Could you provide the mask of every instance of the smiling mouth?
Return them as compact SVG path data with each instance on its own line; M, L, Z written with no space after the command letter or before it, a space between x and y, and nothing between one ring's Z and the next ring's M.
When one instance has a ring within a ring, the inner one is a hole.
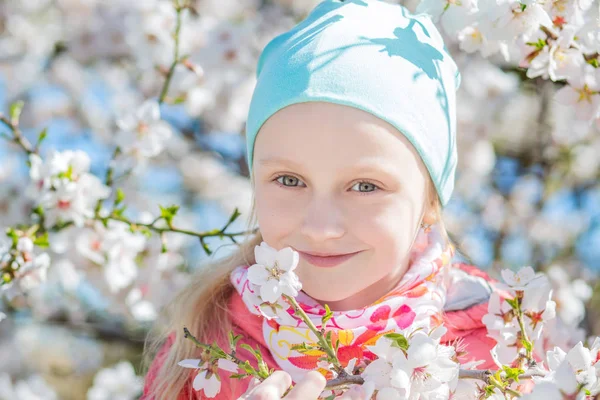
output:
M362 251L347 254L339 255L325 256L321 256L310 254L304 252L298 251L303 259L307 261L311 264L318 267L327 268L334 267L344 262L358 254L362 252Z

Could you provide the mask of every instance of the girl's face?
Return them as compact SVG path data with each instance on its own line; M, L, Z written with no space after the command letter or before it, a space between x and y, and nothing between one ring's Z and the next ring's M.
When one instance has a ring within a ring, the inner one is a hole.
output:
M390 124L362 110L326 102L310 102L289 106L274 114L262 127L255 143L253 167L257 218L264 241L274 248L293 247L301 256L296 271L302 283L304 292L335 310L357 309L373 303L396 285L406 271L411 247L418 231L425 208L428 173L420 158L408 140ZM331 255L357 253L335 266L320 266L301 252Z

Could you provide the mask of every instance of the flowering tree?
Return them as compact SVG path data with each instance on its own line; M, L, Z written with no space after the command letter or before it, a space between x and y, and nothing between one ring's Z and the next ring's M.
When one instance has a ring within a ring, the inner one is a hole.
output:
M209 1L159 0L137 4L120 0L79 2L69 0L21 2L10 0L0 6L2 94L4 112L0 118L0 134L5 140L0 150L0 226L7 236L0 238L1 290L10 309L27 306L40 318L51 319L64 312L72 325L85 323L102 308L106 316L125 315L136 324L150 323L173 290L181 286L190 270L189 259L207 257L222 240L233 243L247 235L239 226L239 216L248 213L250 192L240 136L254 83L254 69L260 49L276 34L290 27L314 7L316 1ZM584 319L583 304L593 293L584 278L592 278L598 259L600 176L598 117L600 104L598 2L473 1L453 2L426 0L404 4L411 9L430 13L438 23L462 72L463 82L459 97L459 142L461 158L455 198L446 211L445 220L476 264L501 270L501 265L531 265L547 272L558 303L555 320L544 296L527 300L521 318L542 319L554 341L566 349L585 337L577 325ZM539 347L542 323L528 329L508 300L493 297L486 322L491 334L508 340L496 350L499 362L507 366L517 339ZM187 193L219 203L224 217L199 230L193 217L205 213L181 194ZM147 191L148 171L168 171L167 181L182 181L170 194ZM293 280L274 307L259 307L270 317L285 317L299 284ZM84 287L100 294L102 307L92 306L80 295ZM382 363L402 357L383 343L377 351ZM499 329L499 318L514 314L513 331ZM404 334L405 339L436 343L438 333L426 336ZM257 272L255 285L274 284ZM401 352L410 366L409 345ZM513 288L513 299L528 291ZM506 389L506 375L495 379ZM546 369L557 372L561 361Z

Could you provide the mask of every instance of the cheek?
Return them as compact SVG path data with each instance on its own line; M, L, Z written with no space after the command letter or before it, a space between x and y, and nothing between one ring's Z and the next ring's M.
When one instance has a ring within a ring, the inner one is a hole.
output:
M274 183L257 185L255 189L255 193L256 213L259 226L264 240L271 245L278 246L277 239L295 230L301 215L299 211L303 208L298 204L299 201L297 196L291 196L283 194L281 189L276 187Z
M386 204L382 204L378 206L368 207L364 207L357 217L351 218L352 224L352 231L361 238L361 240L371 245L377 252L384 253L396 252L405 248L407 243L410 244L413 236L413 232L417 222L418 217L413 212L411 207L397 202Z

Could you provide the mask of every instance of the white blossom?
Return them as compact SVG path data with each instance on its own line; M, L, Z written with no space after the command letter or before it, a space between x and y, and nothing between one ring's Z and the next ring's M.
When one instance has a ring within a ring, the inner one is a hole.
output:
M100 370L95 376L92 387L87 391L87 400L131 400L139 398L143 385L143 378L136 375L133 366L127 361L122 361L112 367Z
M0 289L9 300L21 293L26 293L36 288L41 284L46 281L47 271L50 265L50 256L45 252L36 252L33 240L29 237L23 236L18 238L16 245L13 249L12 241L7 238L0 240L0 267L5 268L10 264L10 268L14 271L12 278L9 282L3 284Z
M365 382L371 382L378 391L377 399L404 399L412 398L412 393L418 394L419 398L427 399L442 398L448 398L451 391L455 389L458 377L458 364L453 360L455 352L453 347L440 345L438 336L434 333L430 336L421 331L417 331L408 337L408 347L406 351L392 345L392 341L385 337L380 338L374 346L368 347L378 358L369 364L362 373Z
M293 297L298 296L298 291L301 290L301 284L293 271L296 267L299 261L299 254L289 247L283 249L278 251L271 247L264 241L260 245L255 247L255 254L256 264L252 265L248 270L248 278L251 283L259 287L261 300L271 303L276 303L283 294Z
M154 305L150 301L143 299L143 295L142 291L138 288L133 288L127 296L125 301L135 319L142 322L147 322L155 320L158 314L156 309Z
M528 36L539 29L540 25L547 26L553 26L550 18L540 2L533 0L524 1L512 0L481 0L478 4L481 12L478 18L480 22L480 26L483 30L487 38L494 40L508 40L513 41L520 35Z
M131 284L138 274L136 258L139 253L145 249L146 237L138 233L131 233L128 224L110 220L106 228L98 221L93 226L80 234L76 240L75 245L81 254L95 263L103 266L105 279L111 291L116 292Z
M161 119L160 114L160 110L158 102L154 100L148 100L141 105L134 113L127 114L117 121L117 125L119 129L116 139L117 144L125 154L131 155L135 157L148 158L156 156L164 149L166 141L172 136L172 130L169 124Z
M237 364L227 359L218 359L217 364L209 364L205 361L201 359L186 359L177 363L180 367L199 369L198 373L194 379L193 384L194 390L198 391L203 390L205 395L209 398L214 398L220 392L221 386L221 382L217 370L222 369L229 372L236 373L238 370Z
M584 120L590 120L597 117L600 107L600 69L597 69L588 64L584 64L581 69L580 73L576 74L568 79L568 85L558 90L555 96L557 101L565 105L575 107L577 117Z
M44 162L39 156L34 154L30 156L31 167L30 172L31 184L27 194L45 209L45 222L48 227L60 222L72 222L77 226L83 226L86 219L93 218L97 201L110 197L111 189L105 185L95 176L89 173L90 163L90 157L84 152L79 150L75 151L68 150L63 152L52 151Z
M560 36L549 45L544 46L537 56L531 62L526 77L531 78L541 76L545 79L551 78L554 81L571 78L577 76L580 72L585 62L582 52L578 49L572 48L573 41L577 28L573 26L567 26L560 31Z
M530 282L531 282L536 278L536 274L532 267L528 266L520 269L519 271L515 272L508 269L501 270L502 277L507 285L513 290L524 290Z
M54 390L50 387L40 375L32 375L26 379L17 381L13 383L10 377L7 373L2 373L0 376L0 400L14 400L18 399L37 400L57 400L58 397Z

